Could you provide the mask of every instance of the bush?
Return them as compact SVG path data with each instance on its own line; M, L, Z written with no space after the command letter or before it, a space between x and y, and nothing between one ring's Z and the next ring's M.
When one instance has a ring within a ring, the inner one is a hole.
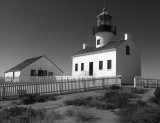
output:
M121 123L158 123L160 119L160 111L159 107L157 108L147 105L146 103L142 101L139 101L135 104L130 104L126 105L126 107L119 110L118 113L120 120Z
M76 110L75 115L77 121L86 122L91 122L95 120L96 118L94 113L92 112L94 111L92 111L87 108L78 108L80 109Z
M104 96L104 99L108 99L118 94L118 92L114 91L108 91L110 92L106 92Z
M151 97L149 100L150 103L154 103L158 105L160 104L160 101L157 97L153 96L155 97Z
M112 85L110 88L110 89L115 90L119 90L120 88L120 86L116 85Z
M14 105L19 105L23 104L23 101L21 100L13 100L12 103Z
M43 121L45 122L43 123L53 123L54 121L62 119L63 117L60 113L53 110L46 112L45 116Z
M116 91L112 91L110 92L106 92L105 94L105 98L107 102L108 103L112 104L112 105L113 107L112 106L112 110L113 108L114 107L115 108L120 108L124 107L127 103L128 102L128 98L132 98L136 96L130 93L121 93Z
M75 109L71 108L67 108L66 110L66 114L69 116L74 116L75 114Z
M160 87L157 87L154 93L155 96L159 99L160 99Z
M53 96L47 95L31 94L25 94L22 98L21 96L22 104L28 105L29 104L33 104L37 102L44 102L48 100L53 101L57 99Z
M90 97L84 98L86 97L81 97L71 100L67 100L64 102L66 106L67 105L72 105L81 106L85 105L89 107L96 107L98 109L106 110L110 109L121 108L125 106L128 102L128 98L132 98L136 96L130 93L123 93L116 91L109 91L111 92L106 92L104 96L102 97L98 97L92 98L94 97Z
M67 100L64 102L66 106L67 105L74 105L79 106L86 105L92 100L94 99L91 97L86 97L88 98L82 97L80 97L72 100Z
M146 89L140 88L132 88L131 91L132 93L137 94L144 94L146 91Z
M35 119L36 117L40 117L42 120L44 116L44 111L40 110L37 110L29 108L23 107L18 107L16 106L11 108L7 109L9 108L3 109L0 113L0 118L2 118L2 119L10 122L11 123L28 123L31 121L29 120L33 118Z
M147 105L147 103L145 101L139 100L138 99L137 104L139 107L143 107Z

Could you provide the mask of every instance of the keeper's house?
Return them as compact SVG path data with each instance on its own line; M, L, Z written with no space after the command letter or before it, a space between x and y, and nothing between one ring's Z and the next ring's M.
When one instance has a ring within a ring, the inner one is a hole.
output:
M12 81L17 82L25 80L27 78L38 77L36 76L40 77L55 76L62 76L64 72L57 66L45 56L44 55L42 56L36 57L28 59L14 67L10 69L4 73L5 77L5 81L7 82L8 81Z
M117 32L116 31L116 27L112 25L112 16L104 9L102 13L97 16L97 26L93 27L93 33L96 38L96 45L92 47L89 47L85 45L87 44L83 44L83 49L78 52L72 56L72 76L76 77L83 76L104 77L111 76L122 75L122 83L125 84L133 84L134 77L136 76L140 76L141 74L141 54L140 52L134 44L132 40L130 35L126 34L123 40L114 41L113 39Z

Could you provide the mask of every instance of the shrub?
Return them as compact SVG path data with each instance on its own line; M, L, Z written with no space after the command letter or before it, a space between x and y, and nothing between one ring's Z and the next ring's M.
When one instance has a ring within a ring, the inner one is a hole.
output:
M43 123L52 123L57 120L64 118L63 117L60 113L53 110L46 112L45 116L43 121L45 122Z
M157 87L154 93L155 96L159 99L160 99L160 87Z
M36 119L35 118L39 116L39 118L40 116L42 120L44 116L44 111L40 110L37 110L29 108L23 107L18 107L16 106L11 108L7 109L9 108L3 109L0 113L0 118L3 118L1 119L6 120L10 122L11 123L29 123L30 119L32 118Z
M118 94L118 92L114 91L108 91L110 92L106 92L104 96L105 100L106 99L110 98Z
M19 105L23 104L23 101L21 100L13 100L12 103L14 105Z
M120 108L124 107L127 103L128 102L128 98L132 98L136 96L130 93L121 93L116 91L112 91L110 92L106 92L105 94L105 98L107 102L108 103L112 104L112 110L114 106L114 108Z
M115 90L119 90L120 88L120 86L116 85L112 85L110 88L110 89Z
M26 105L31 104L38 102L44 102L48 100L53 101L57 99L52 95L53 96L48 95L44 95L34 94L26 94L22 97L20 97L22 101L21 103Z
M75 114L75 110L72 108L67 108L66 110L66 114L69 116L74 116Z
M159 107L157 108L147 105L146 103L142 101L139 101L135 104L130 104L126 105L126 107L119 110L118 113L118 114L120 118L120 122L123 123L158 123L160 119L160 111Z
M86 122L90 122L96 119L95 114L92 112L94 111L92 111L87 108L78 108L80 109L76 110L75 115L77 121Z
M136 104L140 107L143 107L147 105L148 104L144 101L140 100L138 100Z
M21 96L22 103L26 105L35 103L36 101L36 96L38 95L26 94L22 97Z
M66 106L67 105L74 105L79 106L86 105L92 100L94 99L91 97L86 97L88 98L82 97L80 97L72 100L67 100L64 102Z
M149 100L150 103L154 103L159 105L160 103L160 101L157 97L153 96L155 97L151 97Z
M146 89L140 88L131 88L131 92L135 94L144 94L146 91Z
M117 94L107 99L107 102L112 103L114 104L116 108L120 108L126 105L128 100L128 99L125 95L119 94L117 92Z

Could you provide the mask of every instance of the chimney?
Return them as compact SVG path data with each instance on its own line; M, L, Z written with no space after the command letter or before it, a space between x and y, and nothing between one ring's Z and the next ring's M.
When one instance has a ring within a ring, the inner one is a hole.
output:
M83 49L86 49L87 45L88 44L83 43Z
M124 33L124 39L130 41L131 41L131 34L126 33L125 35Z

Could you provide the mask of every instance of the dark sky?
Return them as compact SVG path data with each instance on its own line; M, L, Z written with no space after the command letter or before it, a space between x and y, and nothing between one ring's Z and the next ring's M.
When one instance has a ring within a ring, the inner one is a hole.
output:
M92 34L92 27L96 25L96 16L102 12L103 6L103 0L0 0L0 74L23 61L30 58L42 55L46 55L49 59L59 66L67 75L71 75L71 67L72 61L71 56L76 52L82 48L82 44L86 43L91 46L95 44L95 38ZM132 36L132 40L142 52L142 75L149 77L160 77L160 0L106 0L106 6L107 10L113 17L113 25L116 25L118 30L117 35L115 39L118 40L123 39L123 33L130 33Z

